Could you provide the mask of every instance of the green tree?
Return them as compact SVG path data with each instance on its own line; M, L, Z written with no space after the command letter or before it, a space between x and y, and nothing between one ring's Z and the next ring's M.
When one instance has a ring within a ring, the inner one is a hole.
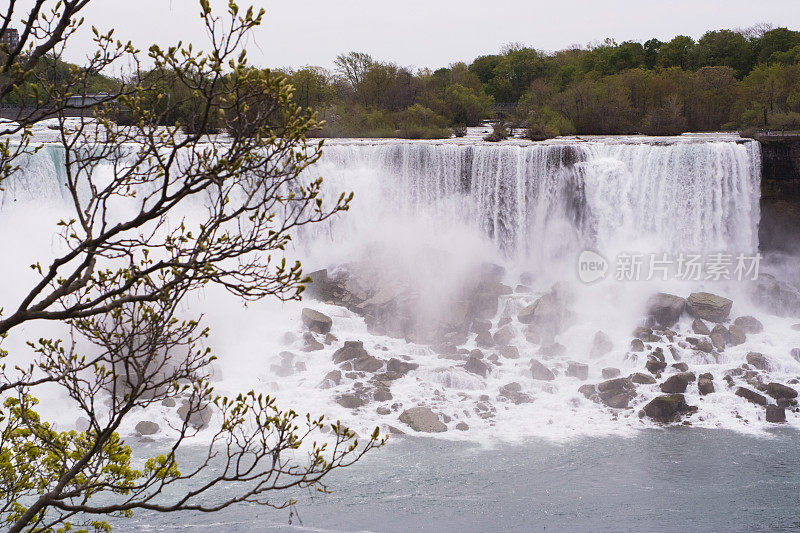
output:
M660 47L658 54L658 64L663 67L679 67L683 69L689 69L696 44L692 38L687 36L677 36Z

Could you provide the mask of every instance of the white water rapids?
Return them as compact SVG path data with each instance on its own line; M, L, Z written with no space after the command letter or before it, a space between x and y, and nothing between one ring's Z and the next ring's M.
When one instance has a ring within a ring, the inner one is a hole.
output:
M775 363L773 379L784 382L800 374L800 364L788 354L800 343L800 332L791 329L792 319L772 317L754 308L735 284L723 287L677 281L579 284L576 271L578 253L589 248L611 259L621 252L711 253L754 254L758 248L760 155L757 143L731 137L689 136L664 140L639 137L499 144L467 142L339 141L325 145L323 158L310 172L324 177L326 191L354 191L353 209L331 222L300 235L286 256L303 259L306 272L356 262L388 260L417 284L423 300L441 302L465 264L489 261L501 263L507 268L505 283L515 288L522 272L532 273L532 285L501 297L500 308L520 309L548 290L553 282L565 280L577 288L576 321L557 337L567 353L548 362L558 376L550 382L532 380L528 364L541 347L524 339L519 322L512 322L520 359L500 359L485 378L466 371L460 361L440 357L430 346L368 333L364 318L344 308L313 301L282 304L266 301L245 306L213 289L190 296L186 312L203 315L212 329L211 345L219 358L214 376L219 391L232 393L253 388L278 396L282 405L343 420L361 433L376 425L402 427L397 417L405 409L423 404L448 417L446 438L485 440L539 436L562 438L585 434L626 434L654 424L638 417L638 410L660 392L657 385L641 385L631 409L613 410L585 398L576 391L583 381L564 375L568 360L589 363L589 384L601 381L601 368L618 367L624 376L642 370L643 360L628 357L632 329L642 321L646 297L660 290L684 296L701 286L735 300L731 318L754 313L765 325L765 332L749 336L746 344L726 349L714 363L699 359L687 352L683 359L697 373L712 372L718 392L701 398L694 383L686 393L687 403L701 407L692 424L759 432L765 425L763 409L735 396L722 379L724 371L742 364L748 351L766 352ZM0 206L2 243L2 302L13 301L19 287L35 278L26 268L39 252L53 245L51 213L63 204L61 147L48 144L5 187ZM344 378L338 387L319 388L325 375L336 368L331 355L347 340L361 340L369 353L379 358L402 357L420 366L391 385L392 399L351 410L336 404L337 396L351 391L362 378ZM319 351L303 352L301 307L312 307L332 317L336 342ZM535 401L515 406L499 397L500 388L514 381ZM613 340L614 349L599 358L589 358L593 336L601 329ZM67 428L74 421L73 411L53 398L46 408ZM270 365L279 365L285 350L294 354L292 375L277 376ZM174 410L166 408L133 415L129 431L138 420L175 417ZM32 326L18 332L8 345L24 354L23 339L37 330ZM441 254L440 270L422 270L418 258ZM685 316L673 329L686 333L692 320ZM492 411L492 416L478 416L478 403ZM467 422L470 431L455 431L456 423ZM474 334L461 348L475 349ZM800 421L790 412L789 423L800 428Z

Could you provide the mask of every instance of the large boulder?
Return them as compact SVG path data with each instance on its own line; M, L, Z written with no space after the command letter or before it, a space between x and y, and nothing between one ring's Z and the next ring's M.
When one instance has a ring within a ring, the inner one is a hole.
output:
M590 353L590 357L599 357L605 355L613 349L613 343L609 336L602 331L597 331L594 336L592 347Z
M145 436L156 434L160 429L159 425L154 422L145 420L140 422L136 424L135 429L140 435Z
M333 362L337 364L350 360L369 355L367 351L364 349L362 341L345 341L343 347L335 351L333 355Z
M677 322L684 310L686 301L681 297L675 295L664 293L658 293L649 299L647 305L649 315L654 317L657 323L664 327L671 327Z
M652 376L642 373L637 372L630 375L629 378L633 383L640 384L655 384L656 380Z
M769 382L766 387L766 391L768 395L777 400L783 398L788 399L792 399L797 398L798 394L797 390L789 386L774 382Z
M713 382L713 377L709 377L710 375L703 374L699 377L698 382L698 391L700 395L705 395L710 394L715 392L715 388Z
M479 358L478 357L470 356L467 360L464 367L466 371L480 376L485 378L489 374L490 366Z
M635 384L627 378L616 378L602 382L597 385L597 390L601 401L606 405L613 408L627 408L629 403L636 395L635 388Z
M605 379L610 379L618 377L621 375L621 371L617 368L611 367L606 367L601 370L601 376Z
M764 273L760 273L753 289L753 300L760 306L772 314L780 316L800 316L800 290L788 283L777 280L774 276Z
M569 313L567 308L571 300L571 295L565 286L557 284L547 293L528 306L519 311L517 317L520 322L530 326L527 336L536 335L541 339L552 343L554 338L564 327Z
M301 318L304 325L311 331L316 333L325 334L330 332L332 325L332 319L325 314L309 308L303 308L301 314Z
M393 379L398 379L404 376L410 371L415 370L420 366L416 363L411 363L400 360L396 358L390 358L387 364L386 373Z
M192 403L188 401L184 401L177 411L182 420L188 421L188 424L198 429L202 429L208 426L213 414L211 404L207 404L202 406Z
M752 403L754 403L765 407L768 403L766 397L756 392L746 388L742 387L738 387L736 391L735 390L735 395L744 398Z
M535 400L532 396L526 393L522 392L520 383L512 382L501 387L500 392L500 396L508 399L516 405L527 403L531 403Z
M734 325L741 327L744 332L748 334L757 334L763 332L764 328L762 323L759 320L752 316L742 316L734 319Z
M588 365L581 363L572 361L568 363L568 367L566 372L566 376L575 377L581 380L585 380L588 379Z
M368 403L367 399L360 395L354 394L344 394L335 399L338 404L346 408L351 409L356 409L365 405Z
M671 376L660 385L660 388L662 392L673 394L676 393L685 393L689 383L695 380L695 375L690 372L680 372L682 373L675 374Z
M532 376L534 380L538 380L551 381L555 379L555 376L552 371L536 359L531 359L530 366Z
M764 354L757 352L749 352L746 357L747 363L757 369L765 371L771 371L771 365L768 359Z
M497 330L492 337L495 345L500 346L506 346L513 340L516 335L515 329L509 324L502 327Z
M413 429L418 432L443 432L447 430L447 426L439 420L437 414L427 407L416 407L405 410L400 416L399 420Z
M692 324L692 330L695 334L702 335L710 335L711 332L707 325L700 319L695 318Z
M644 414L655 421L666 423L679 420L682 416L696 412L698 408L687 404L683 394L669 394L656 397L644 407Z
M732 300L710 293L704 292L691 293L686 302L686 310L691 316L713 322L723 322L728 319L732 305Z
M782 423L786 422L785 408L775 405L766 405L766 421L772 423Z
M746 340L746 333L744 329L740 326L733 324L728 329L728 342L731 346L735 346L743 344Z

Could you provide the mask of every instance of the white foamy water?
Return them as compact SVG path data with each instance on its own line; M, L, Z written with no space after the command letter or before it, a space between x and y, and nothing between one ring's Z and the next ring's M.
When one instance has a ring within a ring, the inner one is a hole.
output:
M594 249L611 258L620 252L756 252L759 214L760 156L756 142L724 137L687 137L667 140L640 138L572 140L494 145L471 142L331 142L311 174L324 176L328 192L354 191L352 211L300 235L287 256L304 260L306 272L356 262L375 266L414 289L426 313L447 313L449 300L470 265L487 261L502 263L507 270L504 282L514 289L522 272L532 273L533 283L501 297L494 328L508 307L519 359L499 358L485 378L466 371L461 361L440 357L431 346L370 333L363 317L345 308L313 301L281 303L266 301L245 306L214 288L189 297L186 313L203 315L212 329L211 345L219 358L214 371L218 390L231 393L252 388L278 396L282 405L343 420L362 434L376 425L406 428L397 419L402 410L423 404L448 417L448 430L442 438L490 441L542 436L560 439L589 434L630 434L653 423L638 418L639 409L660 392L657 385L640 385L631 409L613 410L584 398L577 390L584 382L564 374L569 360L589 363L589 383L600 382L602 367L618 367L623 376L643 370L646 353L630 354L631 331L643 320L646 297L659 290L686 296L700 287L735 299L731 318L752 313L765 323L765 332L748 336L746 344L726 349L717 360L702 359L687 349L680 356L695 373L712 372L717 393L700 398L695 382L686 392L687 403L701 407L691 420L694 425L760 432L766 426L763 409L735 396L722 379L725 371L742 364L749 350L766 353L776 364L770 378L783 383L800 374L800 363L790 356L791 347L800 346L800 333L791 329L793 319L772 317L750 304L741 284L630 282L584 286L577 281L576 262L580 250ZM3 273L3 301L13 300L32 258L57 246L47 233L54 216L63 208L59 147L48 146L31 159L2 195L3 242L15 243L2 262ZM362 340L369 354L387 360L392 356L418 364L419 368L391 384L392 399L351 410L336 404L336 398L370 377L344 378L338 387L319 388L325 375L336 368L331 355L347 340ZM561 279L575 288L574 318L557 339L566 352L544 362L558 375L552 382L533 381L528 365L541 346L527 341L515 314ZM300 308L308 306L332 316L337 341L319 351L303 352ZM516 405L500 397L502 386L515 381L534 402ZM604 331L613 340L613 349L601 357L589 357L595 332ZM285 350L294 353L294 372L280 378L271 366L280 364ZM158 412L135 413L128 432L138 420L177 416L166 407ZM690 319L685 315L673 330L690 335ZM59 405L57 416L67 425L71 416ZM8 343L23 354L22 335ZM663 346L669 363L677 362L662 341L651 346ZM474 334L460 348L476 349ZM470 431L455 431L456 423L467 422ZM795 414L789 413L789 424L800 426Z

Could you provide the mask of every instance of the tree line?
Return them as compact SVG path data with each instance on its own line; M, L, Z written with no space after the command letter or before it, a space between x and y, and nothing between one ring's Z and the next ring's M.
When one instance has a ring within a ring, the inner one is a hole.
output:
M477 126L487 119L501 119L500 138L505 127L523 128L529 138L540 139L569 134L630 134L673 135L688 131L776 129L800 130L800 31L761 25L744 30L708 31L698 40L681 35L665 42L653 38L645 42L605 40L601 44L546 53L521 45L508 45L501 53L477 57L470 63L458 62L444 68L417 70L378 60L361 51L337 56L333 69L311 66L271 71L286 78L294 89L294 99L301 107L315 110L324 123L310 135L321 137L375 137L440 138L464 134L467 126ZM203 112L196 104L186 82L176 78L162 90L170 96L172 115L164 117L165 123L191 129ZM100 77L91 78L92 87L113 91L116 80ZM217 117L207 126L212 133L226 128L224 117ZM152 103L154 107L166 107L166 100ZM160 80L169 79L169 73L159 72Z

